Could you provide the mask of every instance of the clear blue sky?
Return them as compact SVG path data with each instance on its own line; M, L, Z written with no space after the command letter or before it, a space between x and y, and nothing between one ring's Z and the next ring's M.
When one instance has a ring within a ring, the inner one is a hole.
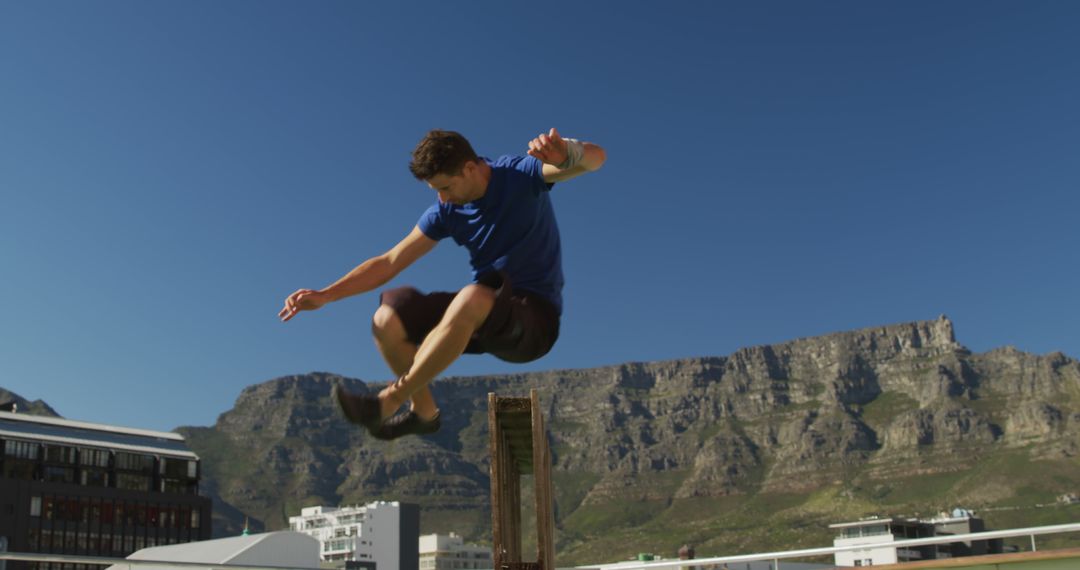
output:
M563 236L567 288L562 338L550 356L526 366L467 356L448 375L583 367L729 353L736 348L883 324L951 316L961 342L978 352L1009 344L1030 352L1080 355L1080 225L1080 3L1074 2L337 2L51 2L3 0L0 17L0 387L47 401L66 417L157 429L212 424L246 386L288 374L328 371L377 382L390 379L367 330L378 296L359 296L282 324L276 316L286 295L301 287L322 287L403 237L435 195L406 170L411 148L430 127L460 130L485 155L525 152L527 140L551 127L606 147L609 161L601 171L556 187L553 196ZM445 242L397 279L427 289L456 289L469 280L466 252Z

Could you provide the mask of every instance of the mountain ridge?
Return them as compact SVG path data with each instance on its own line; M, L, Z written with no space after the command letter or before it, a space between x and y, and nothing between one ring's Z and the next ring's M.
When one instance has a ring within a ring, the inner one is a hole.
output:
M1080 363L1058 351L1038 357L1006 346L976 355L957 342L952 321L942 318L881 326L737 349L732 354L577 369L442 378L431 386L443 412L443 430L431 437L379 442L339 418L328 396L335 383L363 393L385 386L325 372L281 377L247 387L213 427L179 429L208 466L207 486L222 505L251 516L267 529L281 528L303 505L360 503L377 499L415 501L424 507L424 532L458 532L473 541L486 541L489 530L486 394L520 395L539 389L552 445L560 560L585 561L602 551L621 556L636 548L627 544L677 535L717 548L733 548L775 535L777 531L745 533L741 539L716 537L719 521L704 514L693 522L665 520L704 505L728 505L751 521L763 514L825 529L835 517L857 516L884 509L928 509L932 503L1001 504L1034 494L1042 498L1080 486L1075 467L1080 449ZM1012 475L1031 462L1041 462L1049 479ZM238 521L227 516L218 520L218 533L236 532ZM925 501L912 492L918 481L933 481ZM823 529L792 540L824 539ZM663 532L650 534L643 531L664 524Z
M1080 506L1041 508L1062 494L1080 491L1080 362L1058 351L1038 356L1007 346L975 354L957 341L952 321L942 318L872 327L743 348L729 354L575 369L442 378L431 385L443 415L443 430L429 437L380 442L340 418L329 395L334 385L371 393L386 385L324 372L284 376L248 386L212 426L176 428L203 460L203 491L215 500L215 536L238 534L247 517L255 530L278 530L304 506L361 504L374 500L401 500L421 504L423 532L457 532L474 543L490 541L486 394L523 395L539 390L552 448L559 564L611 561L642 551L666 552L684 543L697 544L699 554L721 554L829 544L828 524L875 514L932 514L958 506L986 510L988 525L999 528L1066 522L1080 517ZM528 533L530 488L524 485L523 523Z

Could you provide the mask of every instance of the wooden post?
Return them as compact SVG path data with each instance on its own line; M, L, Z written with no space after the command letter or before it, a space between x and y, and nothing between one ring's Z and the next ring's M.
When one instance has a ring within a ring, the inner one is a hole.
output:
M555 570L554 550L553 496L551 482L551 454L537 391L532 389L529 398L505 398L489 392L489 422L491 465L491 494L493 529L493 561L495 570ZM536 507L537 551L536 562L522 562L521 557L521 504L520 477L529 474L534 474Z
M537 542L537 560L542 570L554 570L554 528L553 497L551 479L551 457L546 428L541 409L538 395L535 389L530 392L532 419L533 467L535 491Z

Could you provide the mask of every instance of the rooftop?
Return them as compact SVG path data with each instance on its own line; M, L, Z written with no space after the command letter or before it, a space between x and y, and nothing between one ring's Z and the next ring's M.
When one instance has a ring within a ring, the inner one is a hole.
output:
M187 447L183 437L175 433L122 427L63 419L6 412L0 412L0 437L8 437L40 442L93 447L105 447L116 450L167 455L174 457L197 460L198 456Z
M852 522L830 524L829 528L837 529L886 524L907 524L918 520L912 519L896 517L889 517L887 518L876 518L868 519Z

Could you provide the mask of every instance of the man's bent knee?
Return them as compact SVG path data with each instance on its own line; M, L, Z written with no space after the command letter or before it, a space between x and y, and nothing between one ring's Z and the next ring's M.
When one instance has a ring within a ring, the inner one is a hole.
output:
M374 314L372 320L372 330L375 335L382 339L405 340L407 336L403 323L397 312L392 306L384 304L379 307Z

